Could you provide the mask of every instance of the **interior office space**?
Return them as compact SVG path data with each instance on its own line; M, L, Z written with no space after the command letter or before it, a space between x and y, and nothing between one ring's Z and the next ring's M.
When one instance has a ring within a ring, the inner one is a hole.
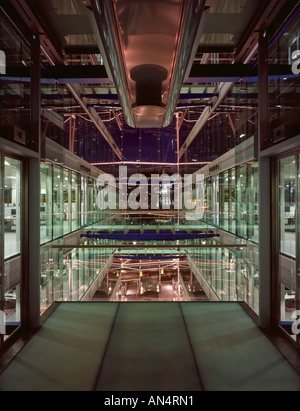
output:
M195 391L240 390L300 390L299 334L300 266L300 2L296 0L104 0L0 0L0 390Z

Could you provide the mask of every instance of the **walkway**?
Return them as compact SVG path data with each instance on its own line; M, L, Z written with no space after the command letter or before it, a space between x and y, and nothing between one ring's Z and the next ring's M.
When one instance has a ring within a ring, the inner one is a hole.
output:
M200 302L183 303L173 302L113 303L91 302L89 303L61 303L36 334L23 348L0 376L0 390L5 391L137 391L200 391L239 390L300 391L300 377L261 331L238 303L220 303Z

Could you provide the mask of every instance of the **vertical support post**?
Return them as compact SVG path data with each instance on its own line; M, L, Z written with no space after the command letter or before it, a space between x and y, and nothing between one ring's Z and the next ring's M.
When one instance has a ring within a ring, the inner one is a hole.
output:
M4 288L4 230L5 232L3 221L4 223L4 164L4 158L0 154L0 222L1 220L0 229L0 316L2 316L0 319L0 328L4 326L4 324L1 324L1 320L3 323L5 319L3 314L4 310L5 297ZM0 347L4 340L4 336L2 334L0 329Z
M159 286L161 290L161 266L159 262Z
M296 158L296 177L295 181L296 185L296 216L295 220L296 234L296 310L299 311L300 309L300 155L298 154ZM297 345L299 350L300 344L300 334L297 334L296 339ZM299 317L296 318L299 319Z
M269 328L271 324L271 231L271 165L270 157L263 157L261 154L262 149L269 140L269 113L268 76L269 72L268 65L268 40L266 35L261 33L259 38L258 57L258 151L259 173L259 271L260 275L259 280L259 323L262 328Z
M38 328L40 324L40 165L41 143L41 62L40 41L38 36L33 36L31 47L31 59L32 61L31 72L31 141L35 149L39 154L39 158L30 158L28 166L28 258L28 324L30 328Z
M72 153L74 153L75 149L75 141L76 123L76 115L72 114L71 116L70 114L69 127L69 151Z
M69 120L69 151L72 152L72 138L73 122L73 117L74 116L70 115Z
M179 156L180 150L180 140L179 142L180 134L180 128L179 124L180 120L179 117L179 113L176 113L176 142L177 150L176 148L177 156L177 174L180 175L180 154ZM180 212L179 208L180 200L178 197L177 202L178 206L177 217L177 225L180 225ZM180 196L179 190L177 190L177 195ZM174 190L175 188L175 184L177 183L174 183Z

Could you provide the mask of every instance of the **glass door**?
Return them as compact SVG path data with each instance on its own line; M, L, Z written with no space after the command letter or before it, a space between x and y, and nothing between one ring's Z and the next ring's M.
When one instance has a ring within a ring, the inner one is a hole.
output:
M278 255L277 262L278 284L278 314L280 327L284 329L299 346L300 325L299 298L300 300L299 283L300 266L299 261L299 236L300 188L299 182L300 170L299 164L300 160L300 154L294 154L277 159L277 179L278 183L277 200L277 243Z
M5 156L0 156L1 167L0 180L1 214L0 212L1 226L0 240L1 246L0 290L1 332L1 342L5 341L21 324L21 294L22 281L21 258L21 239L22 217L22 162L16 159Z

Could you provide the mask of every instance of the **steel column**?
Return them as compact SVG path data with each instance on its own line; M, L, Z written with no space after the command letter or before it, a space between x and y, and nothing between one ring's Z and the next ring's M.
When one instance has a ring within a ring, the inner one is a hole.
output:
M270 327L271 321L271 180L270 157L262 157L260 153L262 148L269 139L269 118L268 79L268 41L267 36L261 33L259 38L258 55L258 65L259 75L258 88L259 92L258 103L258 140L259 162L259 270L260 274L259 287L259 323L262 328L266 328Z
M28 282L27 286L28 314L28 324L30 328L38 328L40 324L40 232L40 222L39 218L40 214L40 157L36 158L30 158L28 161L28 244L27 242L28 255L27 259L28 265ZM37 152L40 154L41 150L40 144L41 142L41 60L40 41L38 36L34 36L32 42L32 50L31 57L32 61L31 74L31 142Z

